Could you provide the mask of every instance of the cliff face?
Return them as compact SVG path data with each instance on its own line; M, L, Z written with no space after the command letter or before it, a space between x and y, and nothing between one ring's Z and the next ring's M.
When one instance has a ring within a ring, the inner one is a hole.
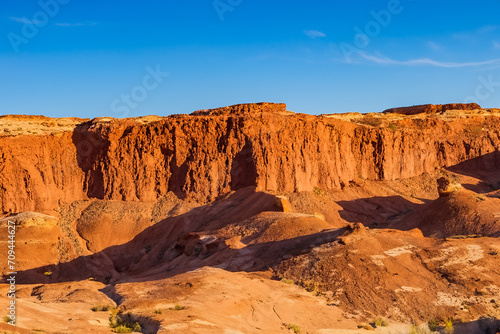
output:
M153 201L171 191L179 198L206 202L230 191L248 186L256 186L258 190L282 192L310 191L315 187L336 189L341 188L358 179L392 179L412 177L444 166L448 166L498 150L500 146L500 119L496 113L482 112L465 116L458 112L454 118L400 116L396 118L382 116L374 126L369 122L289 113L284 105L266 104L264 109L261 105L240 105L233 109L222 108L217 111L203 111L193 115L181 115L152 120L142 119L97 119L79 124L71 131L46 135L21 135L0 137L0 187L1 209L3 213L30 211L46 212L58 209L59 201L66 202L88 198L133 201Z
M1 208L4 213L13 213L27 211L34 211L43 212L57 209L60 201L67 202L87 198L83 188L85 175L77 162L77 150L72 140L72 132L66 132L58 135L21 135L10 137L0 137L0 190Z

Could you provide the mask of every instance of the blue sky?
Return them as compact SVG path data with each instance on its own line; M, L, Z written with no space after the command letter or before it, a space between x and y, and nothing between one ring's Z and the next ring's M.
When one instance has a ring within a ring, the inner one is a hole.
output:
M500 107L500 0L466 1L387 0L340 0L336 1L260 0L144 0L140 1L90 0L5 0L0 3L0 114L41 114L54 117L73 116L93 118L99 116L128 117L153 114L167 115L239 103L267 101L287 103L290 111L314 114L357 111L362 112L380 111L392 107L428 103L477 102L486 107Z

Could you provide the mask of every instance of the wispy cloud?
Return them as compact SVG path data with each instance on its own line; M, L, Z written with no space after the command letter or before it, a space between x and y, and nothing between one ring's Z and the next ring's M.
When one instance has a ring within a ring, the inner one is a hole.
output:
M40 24L41 22L42 21L34 20L29 20L28 18L24 17L10 17L10 21L11 20L15 22L27 24Z
M500 29L500 26L498 25L488 25L486 26L481 27L477 29L476 28L476 32L479 34L482 34L496 31Z
M64 27L83 26L85 24L81 23L54 23L54 25Z
M70 27L89 26L94 26L98 24L95 22L58 22L54 23L55 26L66 27ZM42 21L36 20L31 20L25 17L10 17L9 19L12 21L25 24L34 24L36 25L42 23Z
M98 23L93 22L87 23L77 22L73 23L61 22L57 22L59 23L54 23L54 25L62 27L70 27L87 26L93 26L97 24Z
M359 54L361 58L374 63L382 65L414 66L430 66L446 68L452 68L475 67L491 65L500 64L500 58L483 61L475 62L444 62L438 61L428 58L420 58L403 61L395 60L385 56L381 55L369 55L361 51Z
M493 48L496 49L500 49L500 42L497 41L493 41Z
M317 38L326 37L326 34L320 31L316 30L306 30L305 29L304 34L313 39Z
M498 25L488 25L473 30L460 32L453 34L453 38L460 40L472 40L478 37L479 36L494 32L499 30L500 26Z

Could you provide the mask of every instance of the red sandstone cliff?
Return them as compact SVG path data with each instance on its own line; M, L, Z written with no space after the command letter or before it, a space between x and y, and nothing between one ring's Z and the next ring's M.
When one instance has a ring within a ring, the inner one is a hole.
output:
M480 112L465 116L459 112L452 118L379 115L374 124L368 116L352 120L290 113L283 104L251 104L198 112L193 115L181 115L151 119L118 119L104 118L80 123L72 130L46 134L20 134L0 137L0 189L1 209L3 213L30 211L46 212L57 210L59 203L88 198L134 201L151 201L172 191L180 198L189 198L202 202L210 201L231 190L253 185L260 190L283 192L311 191L315 186L323 188L340 188L359 178L380 179L407 178L492 152L500 148L500 115L492 112Z

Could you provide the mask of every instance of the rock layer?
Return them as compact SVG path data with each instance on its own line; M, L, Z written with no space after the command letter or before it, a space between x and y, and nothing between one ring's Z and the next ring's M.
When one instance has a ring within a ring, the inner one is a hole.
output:
M351 182L359 179L390 180L415 176L496 151L500 148L500 119L496 113L480 113L463 117L458 112L453 118L435 117L416 118L407 115L388 124L383 122L374 126L333 118L289 113L283 104L248 104L195 113L195 115L178 115L151 120L103 118L81 123L72 130L48 135L21 135L0 137L0 189L1 209L4 214L26 211L32 211L52 213L61 203L90 198L131 201L153 201L172 191L178 198L206 203L230 191L249 186L256 186L258 190L286 193L312 190L316 187L327 189L343 188ZM486 163L500 165L499 161L493 160Z
M429 104L406 107L393 108L385 110L384 113L392 113L408 115L413 115L423 113L429 114L434 113L443 113L449 110L478 110L482 108L476 103L472 103L466 104L459 103L457 104L451 104L437 105Z

